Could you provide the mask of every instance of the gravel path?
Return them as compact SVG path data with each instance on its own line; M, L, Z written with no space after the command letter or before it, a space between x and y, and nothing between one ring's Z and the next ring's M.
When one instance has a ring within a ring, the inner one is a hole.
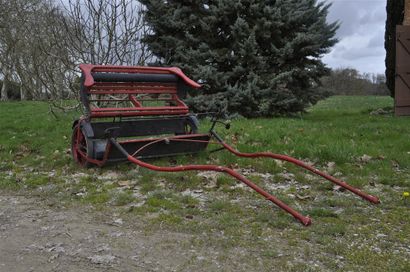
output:
M146 234L143 230L141 222L127 222L117 215L98 211L83 206L79 207L63 208L57 204L47 205L47 201L37 198L28 198L21 196L2 194L0 198L0 271L132 271L182 271L195 269L195 271L216 270L221 267L216 263L207 262L206 268L201 265L201 260L209 259L209 255L205 258L199 252L185 249L190 247L191 242L194 237L186 234L165 232L157 232Z

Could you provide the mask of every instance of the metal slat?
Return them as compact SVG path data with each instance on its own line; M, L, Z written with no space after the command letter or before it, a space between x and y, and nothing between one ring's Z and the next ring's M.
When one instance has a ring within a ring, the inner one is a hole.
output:
M177 111L143 111L137 112L139 111L119 112L91 112L90 116L94 118L115 117L125 117L140 116L161 115L178 115L187 114L190 112L187 110L181 110Z
M87 93L90 94L101 95L105 95L109 94L111 95L120 94L176 94L177 92L176 90L170 91L172 90L165 90L167 91L161 90L123 90L119 89L121 90L114 90L94 91L92 90Z
M129 108L131 107L123 108L119 108L121 107L115 108L92 108L92 112L106 112L125 111L159 111L178 110L188 110L188 108L183 106L160 106L158 107L141 107Z

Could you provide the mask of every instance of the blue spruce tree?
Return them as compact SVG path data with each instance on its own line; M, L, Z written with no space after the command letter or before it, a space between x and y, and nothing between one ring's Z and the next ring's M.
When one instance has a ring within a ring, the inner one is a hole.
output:
M158 58L161 64L180 67L194 79L202 83L204 87L201 93L192 92L186 102L197 112L226 110L229 114L239 114L247 117L270 116L300 112L323 97L317 88L320 77L329 72L320 58L338 41L334 38L338 23L326 23L329 5L315 0L219 0L215 1L209 0L141 0L146 7L145 19L151 29L145 39L150 49Z

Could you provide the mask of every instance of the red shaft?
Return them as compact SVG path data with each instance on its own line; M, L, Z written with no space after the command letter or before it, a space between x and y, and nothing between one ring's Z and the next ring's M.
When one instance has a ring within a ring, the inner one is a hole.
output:
M251 188L263 196L268 200L272 202L278 206L282 209L289 213L298 220L304 225L307 226L311 224L311 218L304 216L287 205L272 195L271 195L243 176L233 170L229 168L215 165L192 165L169 167L162 167L149 164L135 158L130 155L127 155L128 160L140 166L156 171L170 172L191 171L210 171L223 172L228 174L244 183Z
M319 175L328 180L350 191L368 201L375 204L381 203L380 202L379 198L368 194L363 192L341 180L338 179L325 173L320 171L313 167L301 161L291 157L285 155L270 153L272 152L243 153L236 150L232 147L225 143L226 142L221 141L221 143L227 150L236 155L242 157L254 158L259 157L269 157L271 158L289 162L304 168L310 171L315 174Z

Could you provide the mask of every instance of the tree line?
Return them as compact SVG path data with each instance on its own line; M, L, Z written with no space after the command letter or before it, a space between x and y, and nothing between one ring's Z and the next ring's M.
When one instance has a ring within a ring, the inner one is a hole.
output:
M390 92L386 84L386 78L384 74L365 73L361 73L355 69L351 68L339 68L337 69L333 69L330 74L321 78L321 88L330 95L389 95Z
M79 78L78 64L83 63L129 65L144 64L151 56L145 44L141 40L147 29L143 21L141 12L142 6L138 2L130 0L95 0L91 1L71 0L56 3L50 0L0 0L1 11L0 22L0 52L1 100L6 100L10 98L51 100L73 98L78 92L78 84Z
M6 100L10 98L54 100L72 98L78 93L79 77L78 64L83 63L125 65L150 65L179 66L191 77L203 85L201 92L191 92L186 102L197 112L219 111L251 117L280 115L302 111L328 94L320 86L325 83L334 86L335 78L340 78L338 71L332 72L320 59L337 41L335 35L339 22L327 23L327 16L330 5L323 1L311 0L264 1L254 0L221 0L217 1L203 0L184 1L176 0L167 1L151 0L70 0L56 2L52 0L0 0L1 11L0 22L0 59L1 99ZM357 75L356 86L364 80L362 75Z

